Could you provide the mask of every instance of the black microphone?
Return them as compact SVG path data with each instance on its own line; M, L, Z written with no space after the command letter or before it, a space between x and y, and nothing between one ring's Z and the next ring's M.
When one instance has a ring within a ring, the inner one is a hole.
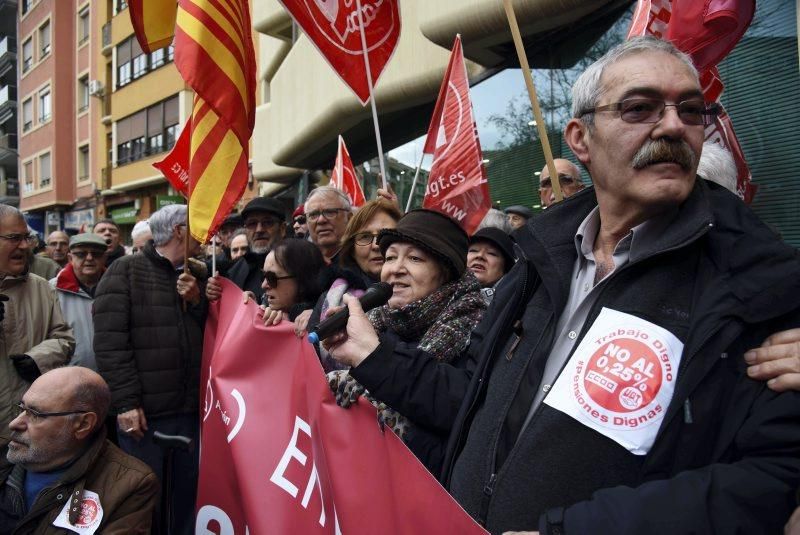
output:
M330 316L319 324L316 330L308 335L308 340L312 343L316 343L327 338L333 334L341 330L346 326L349 316L349 309L346 307ZM392 287L389 283L383 282L379 282L370 286L363 296L359 300L361 306L365 312L382 305L386 303L392 295L393 291Z

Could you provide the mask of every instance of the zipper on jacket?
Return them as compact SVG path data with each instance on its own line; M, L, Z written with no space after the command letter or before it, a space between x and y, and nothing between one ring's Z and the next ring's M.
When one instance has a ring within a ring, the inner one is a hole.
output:
M485 525L490 502L494 491L494 488L497 477L497 473L492 473L483 488L483 494L479 516L481 525Z
M505 357L507 361L511 361L513 357L515 351L521 340L523 332L521 319L517 319L514 324L512 328L514 332L514 340Z
M684 413L684 422L687 424L692 424L693 420L691 408L691 403L688 397L684 403L683 407Z

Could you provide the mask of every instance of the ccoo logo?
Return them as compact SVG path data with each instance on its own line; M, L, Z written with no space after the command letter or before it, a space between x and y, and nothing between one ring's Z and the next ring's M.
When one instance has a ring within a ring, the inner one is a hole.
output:
M319 32L323 36L334 46L346 53L357 55L363 54L359 25L359 16L356 0L304 0L305 6L311 19ZM388 40L395 29L397 22L394 11L386 0L365 0L360 3L367 43L367 49L371 52L382 45ZM387 9L391 12L390 23L383 27L377 27L373 24L381 12Z

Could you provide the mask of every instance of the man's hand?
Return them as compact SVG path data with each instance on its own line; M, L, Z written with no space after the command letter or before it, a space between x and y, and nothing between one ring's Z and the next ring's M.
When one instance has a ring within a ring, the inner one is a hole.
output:
M382 198L391 202L399 207L399 201L397 195L392 188L391 184L387 184L388 190L380 188L376 190L376 200Z
M243 292L243 304L247 305L249 301L253 301L254 303L258 304L258 300L255 295L252 291L247 290Z
M34 360L29 356L25 354L15 354L9 356L19 376L24 380L31 383L37 379L42 374Z
M146 418L143 409L138 408L119 414L117 417L118 426L120 431L131 436L137 440L142 440L144 433L148 428Z
M177 284L177 291L183 300L193 305L199 304L201 300L200 290L195 277L188 273L183 273L178 277Z
M297 316L294 322L295 327L294 330L296 337L301 339L305 337L307 333L307 329L308 325L313 309L305 310Z
M285 316L283 312L279 310L272 309L266 305L261 305L258 310L257 314L262 320L265 327L279 324L283 320Z
M343 299L349 310L349 318L345 332L335 334L322 341L323 347L338 361L351 367L356 367L379 346L379 339L372 325L364 312L358 299L351 295L345 294Z
M222 292L222 287L218 279L219 275L217 271L213 277L209 278L206 285L206 297L210 303L221 298Z
M765 340L760 348L752 349L745 353L744 358L749 366L747 372L750 377L757 380L766 380L769 388L775 391L781 392L791 390L800 391L800 329L792 329L773 334Z
M800 506L794 512L790 518L784 529L784 535L800 535Z

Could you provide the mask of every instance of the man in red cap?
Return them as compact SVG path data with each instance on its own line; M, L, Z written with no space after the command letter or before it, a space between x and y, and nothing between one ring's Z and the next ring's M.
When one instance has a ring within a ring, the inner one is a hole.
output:
M293 220L293 230L296 238L305 239L307 238L309 233L307 221L303 204L300 204L294 211L292 216Z

